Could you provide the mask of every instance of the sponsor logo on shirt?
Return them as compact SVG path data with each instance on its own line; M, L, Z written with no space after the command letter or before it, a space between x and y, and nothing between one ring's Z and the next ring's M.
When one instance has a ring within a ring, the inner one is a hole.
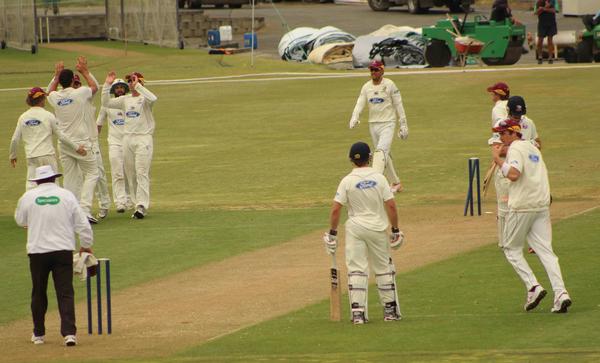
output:
M56 196L51 196L47 197L42 196L35 198L35 203L42 206L50 204L51 205L55 205L59 203L60 202L60 198Z
M116 126L123 126L125 124L125 120L123 119L116 119L111 122Z
M379 104L384 102L384 99L379 97L376 97L369 99L369 102L373 104Z
M57 102L58 107L59 106L65 106L69 105L75 101L72 99L62 99Z
M132 118L139 117L140 115L141 114L135 111L128 111L127 113L126 111L126 116Z
M25 125L30 126L37 126L41 124L41 121L40 121L36 119L31 119L26 121L25 120Z
M374 188L377 184L377 182L373 180L363 180L356 184L356 188L361 189L361 190L364 189Z
M529 158L532 162L536 163L539 162L539 156L534 154L529 154Z

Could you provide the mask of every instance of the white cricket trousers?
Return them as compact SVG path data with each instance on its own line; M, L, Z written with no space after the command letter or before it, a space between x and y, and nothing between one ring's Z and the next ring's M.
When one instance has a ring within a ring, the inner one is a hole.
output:
M395 122L369 122L369 130L372 138L374 149L373 151L380 150L384 151L386 158L385 168L383 172L390 184L396 184L400 182L400 180L396 172L391 155L391 149L395 128Z
M150 205L150 170L153 153L153 139L152 135L141 135L127 134L123 136L124 162L125 173L132 199L136 206L142 206L147 210Z
M123 146L118 144L109 144L109 160L111 169L113 200L117 208L125 208L129 203L129 197L127 192L124 165L124 157Z
M535 251L545 269L551 283L555 296L557 296L566 291L557 257L554 253L552 247L552 231L549 210L534 212L525 212L509 211L506 217L504 229L503 246L504 254L526 286L527 290L539 284L537 279L527 262L524 256L523 250L526 239Z
M350 303L356 303L361 307L367 307L367 292L369 268L369 264L376 277L381 304L396 301L394 279L395 269L391 261L391 257L389 247L389 236L387 231L373 231L365 228L353 222L349 219L346 223L345 228L345 256L347 268L349 276L348 280L350 293ZM393 289L388 289L384 286L393 286Z
M96 186L96 198L98 199L99 207L102 209L109 209L110 205L110 198L109 194L107 181L106 177L106 173L103 165L103 161L99 145L99 142L96 140L92 142L92 151L96 159L98 167L98 171L99 177Z
M58 164L55 155L47 155L36 157L31 158L27 158L27 168L26 191L36 187L37 183L28 181L34 178L35 178L35 172L36 168L42 166L47 165L51 165L55 173L59 173Z
M63 186L77 196L79 200L82 209L86 215L91 215L91 211L95 188L99 176L98 167L94 153L92 151L92 146L90 142L85 142L84 145L87 152L87 156L82 156L76 153L76 151L63 145L59 142L58 146L60 153L60 159L63 169L64 176L63 181Z

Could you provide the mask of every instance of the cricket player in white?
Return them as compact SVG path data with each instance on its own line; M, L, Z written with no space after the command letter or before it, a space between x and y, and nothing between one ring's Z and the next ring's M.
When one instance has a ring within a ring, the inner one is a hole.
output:
M492 100L494 104L492 111L491 118L491 127L494 127L497 122L502 121L508 118L508 112L507 105L508 99L510 95L510 91L508 85L503 82L499 82L487 88L487 92L489 92L491 96Z
M519 96L513 96L508 99L507 105L508 113L508 117L519 122L521 127L521 134L523 140L528 140L534 144L537 148L541 149L541 141L539 136L534 122L529 118L525 115L527 111L525 102L523 98Z
M524 307L526 311L534 309L545 296L546 292L540 284L524 257L523 252L524 244L526 239L535 251L547 273L553 288L555 298L551 311L555 313L566 313L572 301L565 287L557 257L554 253L552 247L552 229L549 211L550 199L550 190L546 166L543 160L540 150L529 141L521 139L521 128L518 122L514 120L508 120L492 130L499 133L503 144L509 147L505 161L500 157L502 146L497 144L492 147L492 156L501 170L503 175L511 181L508 191L508 212L504 229L504 236L501 242L506 257L526 286L528 293Z
M12 168L16 167L17 161L17 149L19 141L23 139L27 164L27 175L26 190L30 190L38 185L34 182L29 181L34 178L36 168L43 165L51 165L54 171L58 169L52 135L56 135L64 146L72 149L77 153L84 156L87 153L83 145L77 145L66 137L58 128L57 124L57 120L53 114L44 109L46 94L40 87L34 87L28 93L26 101L30 108L19 117L10 145L9 158Z
M98 132L99 134L105 122L109 124L108 131L109 159L111 168L113 199L118 213L124 213L130 203L130 199L127 191L125 179L123 148L122 142L125 124L125 111L113 108L101 107L96 122ZM128 84L123 79L117 79L113 81L110 89L110 93L117 97L123 96L129 92Z
M496 167L494 173L494 183L497 199L497 217L498 239L498 244L501 248L503 246L502 241L504 237L504 229L507 213L508 215L508 191L510 183L510 180L504 177L500 168ZM503 145L502 141L500 140L499 135L495 133L499 137L493 137L488 140L488 145L492 146L496 144ZM503 146L499 156L503 159L506 155L507 147Z
M80 192L79 198L80 204L90 223L97 223L97 219L91 215L91 211L94 192L99 175L96 158L92 152L92 143L86 119L89 101L98 89L89 74L86 64L78 62L77 69L86 80L89 86L83 86L77 89L73 88L74 79L72 70L64 69L63 61L56 64L54 79L49 88L48 101L54 108L60 130L70 139L79 144L83 144L88 152L86 156L81 156L59 143L60 158L64 173L64 187L72 192L77 196ZM59 82L64 89L56 91ZM84 183L80 182L82 176Z
M150 204L150 169L153 151L153 135L155 124L152 108L157 99L155 95L143 86L143 76L137 71L126 77L132 94L111 99L109 93L112 84L116 78L115 72L109 72L102 90L102 107L121 109L125 114L125 124L123 141L125 170L130 192L136 205L136 209L132 217L138 219L143 219Z
M369 113L369 128L375 149L373 156L373 168L386 176L394 193L403 191L403 187L397 174L391 156L391 148L397 118L399 125L398 136L404 140L408 138L408 126L400 92L393 81L383 77L384 71L384 64L379 61L374 61L368 66L371 73L371 80L365 83L362 88L352 115L349 125L351 130L360 124L359 117L364 108L368 103Z
M398 227L398 219L395 200L385 177L380 173L369 166L370 148L366 143L358 142L351 147L349 156L354 168L339 184L332 206L330 217L330 231L323 236L327 252L333 255L337 247L337 229L339 224L342 206L346 206L348 210L348 219L345 226L346 236L345 252L348 275L349 296L351 308L351 318L354 324L362 324L368 321L367 290L368 285L369 261L375 276L381 303L384 307L384 321L400 320L401 316L395 281L395 270L391 257L390 248L398 249L404 241L404 236ZM386 232L391 222L391 235Z

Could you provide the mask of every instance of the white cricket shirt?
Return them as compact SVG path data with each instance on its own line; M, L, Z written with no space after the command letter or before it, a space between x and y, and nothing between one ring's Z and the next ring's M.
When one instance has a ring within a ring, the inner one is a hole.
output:
M20 140L23 140L26 158L31 158L55 154L52 135L55 133L59 140L75 150L77 147L74 143L67 139L57 126L57 120L53 114L41 107L32 107L22 114L19 118L13 135L11 141L9 153L9 159L17 159L17 147Z
M58 120L58 124L59 128L67 137L76 142L90 139L90 134L86 116L89 112L89 106L92 96L92 90L86 86L82 86L77 89L70 87L57 91L51 92L48 96L48 100L55 110L55 114Z
M357 121L366 104L368 104L369 112L369 122L395 122L398 116L400 123L406 123L406 116L403 106L400 92L393 81L384 77L379 85L375 85L372 80L365 83L362 88L353 112L352 119Z
M522 140L518 140L511 143L505 162L508 162L510 166L516 168L521 174L518 180L510 183L509 190L508 206L510 210L521 211L538 211L547 209L550 203L550 190L547 170L540 151L530 141Z
M65 250L71 251L76 249L75 233L79 234L80 246L88 248L93 245L93 235L91 227L75 196L69 191L60 187L54 183L44 183L28 191L19 199L15 215L16 223L20 226L27 227L27 254L44 253Z
M519 122L521 126L521 128L522 140L526 140L534 142L539 137L537 131L535 124L532 120L525 116L522 116Z
M495 126L498 121L502 121L508 119L507 100L498 100L493 107L491 115L492 125L491 123L492 128L495 127Z
M501 168L497 167L495 171L494 180L494 184L496 192L497 200L497 206L499 214L504 214L509 211L508 204L508 193L511 182L509 179L504 177L502 173Z
M388 217L384 207L384 202L394 198L389 185L385 177L370 167L363 167L359 168L355 168L348 175L343 178L338 187L334 200L339 203L347 207L349 220L367 229L375 231L382 231L387 229L389 225Z
M138 82L135 89L140 95L135 97L130 94L111 99L109 94L110 90L110 86L105 84L102 91L102 107L119 109L125 112L125 121L124 134L129 135L152 135L155 127L155 123L152 111L152 107L158 98Z
M97 118L96 123L99 126L103 126L106 121L109 125L108 132L108 138L107 138L109 145L122 145L122 140L124 132L125 122L125 114L123 110L111 108L101 107L100 111Z

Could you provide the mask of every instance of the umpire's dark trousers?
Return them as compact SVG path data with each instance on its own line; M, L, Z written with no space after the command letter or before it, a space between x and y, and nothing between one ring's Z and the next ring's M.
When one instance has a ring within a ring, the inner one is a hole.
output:
M50 272L52 273L61 321L61 335L76 335L74 299L73 276L73 251L55 251L53 252L34 254L29 254L32 283L32 295L31 308L34 326L34 335L39 336L45 335L45 316L48 304L47 291L48 280Z

